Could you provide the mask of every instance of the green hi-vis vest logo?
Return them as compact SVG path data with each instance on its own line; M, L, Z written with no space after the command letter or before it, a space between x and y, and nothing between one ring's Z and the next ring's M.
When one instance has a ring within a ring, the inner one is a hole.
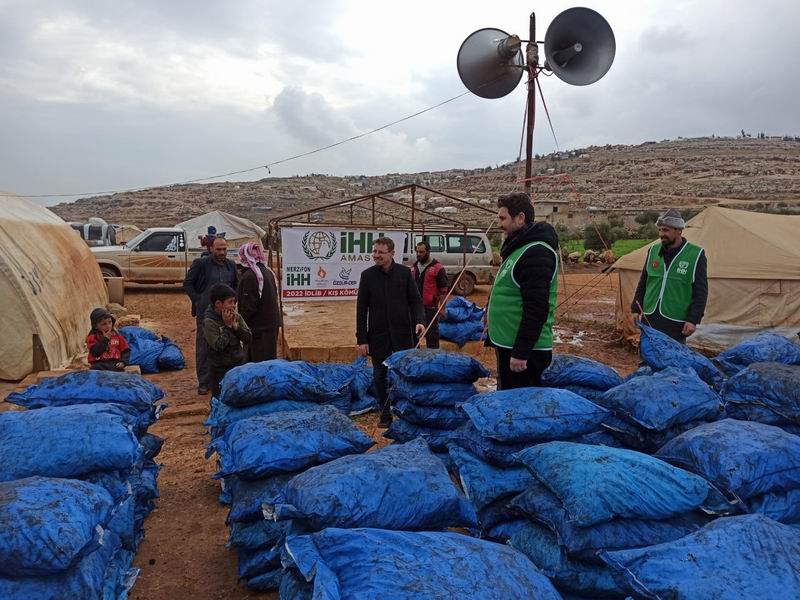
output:
M679 261L678 266L676 270L677 273L681 275L686 275L688 271L689 266L689 262L687 261L681 260L683 261Z

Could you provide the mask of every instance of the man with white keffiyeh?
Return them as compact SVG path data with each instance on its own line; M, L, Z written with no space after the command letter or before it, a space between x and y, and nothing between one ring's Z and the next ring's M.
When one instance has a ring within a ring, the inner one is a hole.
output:
M265 258L261 246L253 242L248 242L239 248L239 257L241 265L245 269L239 279L237 290L238 309L251 331L253 339L248 348L248 362L258 362L275 359L277 355L277 342L278 330L282 325L282 318L277 294L278 292L277 279L273 271L265 265Z

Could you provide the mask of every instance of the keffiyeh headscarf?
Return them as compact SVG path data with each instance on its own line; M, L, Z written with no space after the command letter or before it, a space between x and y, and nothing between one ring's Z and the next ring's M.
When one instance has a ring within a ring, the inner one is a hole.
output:
M247 242L239 248L238 254L241 264L251 269L257 277L259 297L261 297L263 292L263 283L264 285L263 275L258 265L260 263L265 266L266 270L271 274L277 285L277 280L272 270L266 267L264 254L262 248L257 244L253 242Z

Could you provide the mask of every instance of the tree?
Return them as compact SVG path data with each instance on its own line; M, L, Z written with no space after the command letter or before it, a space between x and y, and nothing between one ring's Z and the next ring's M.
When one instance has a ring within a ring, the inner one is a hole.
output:
M590 224L585 227L583 232L584 244L585 249L590 249L598 251L604 251L606 247L610 248L613 244L621 235L624 237L624 229L618 227L614 227L609 221L599 222L595 221L594 224Z
M637 215L634 219L637 224L644 226L650 224L654 224L657 219L659 215L658 211L648 210Z
M654 239L658 238L658 229L653 221L640 226L637 230L636 234L638 239Z

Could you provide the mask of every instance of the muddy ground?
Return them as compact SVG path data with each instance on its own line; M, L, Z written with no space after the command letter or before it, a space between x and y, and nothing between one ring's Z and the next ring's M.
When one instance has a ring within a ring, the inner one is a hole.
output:
M126 309L143 317L141 324L175 340L186 356L187 368L181 371L146 376L165 391L170 408L150 431L165 438L166 442L159 459L165 465L158 480L161 496L157 508L146 522L146 536L134 563L142 572L130 596L136 600L213 599L277 598L277 594L255 594L236 581L236 553L225 548L227 529L225 525L226 509L217 502L218 484L210 479L215 469L214 461L203 458L208 438L202 424L208 409L208 396L197 396L194 372L194 324L188 300L179 288L150 287L126 290ZM620 336L613 331L613 317L616 294L615 280L594 270L582 269L565 277L558 299L563 303L558 312L556 350L595 358L613 366L624 374L635 369L638 359L634 350L616 341ZM331 302L317 309L306 303L286 323L291 344L331 344L344 346L354 343L353 302ZM372 414L357 418L358 425L384 444ZM484 304L490 288L481 285L469 299ZM495 367L492 352L472 349L489 368Z

